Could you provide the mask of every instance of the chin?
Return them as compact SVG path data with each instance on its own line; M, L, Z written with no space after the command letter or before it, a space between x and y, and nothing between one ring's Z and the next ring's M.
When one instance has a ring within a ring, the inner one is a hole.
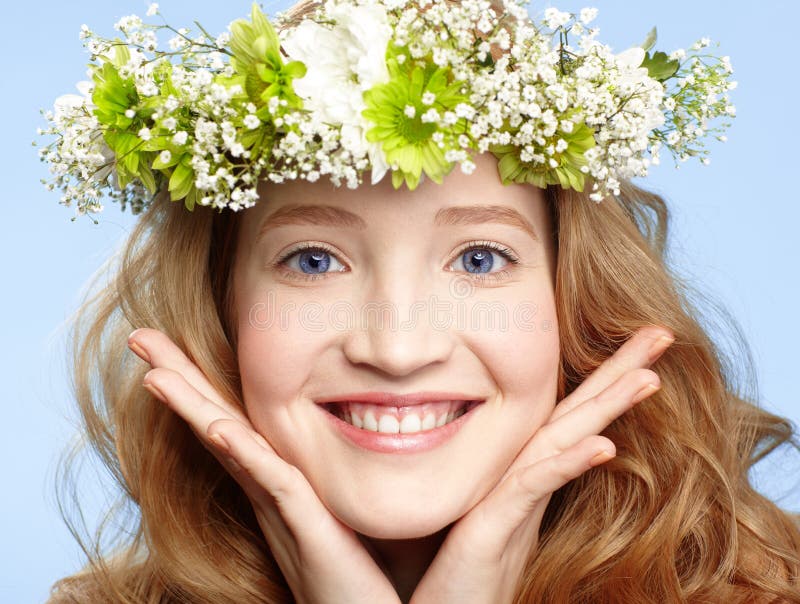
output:
M365 536L378 539L414 539L428 536L441 530L456 521L469 509L468 502L456 501L454 497L447 503L439 492L435 498L428 498L423 501L405 498L377 497L355 501L339 502L328 507L338 519L355 531Z
M352 519L342 518L339 519L355 531L367 537L378 539L397 540L406 540L422 538L433 534L448 526L457 519L449 516L433 517L429 514L413 517L403 514L397 522L388 522L384 519L376 517L365 517L361 515Z

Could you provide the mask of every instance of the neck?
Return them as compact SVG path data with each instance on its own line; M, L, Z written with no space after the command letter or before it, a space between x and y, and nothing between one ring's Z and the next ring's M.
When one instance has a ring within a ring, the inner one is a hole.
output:
M408 603L416 587L434 558L449 530L449 526L437 532L421 538L396 540L388 539L379 539L358 535L384 573L394 586L400 599L404 604Z

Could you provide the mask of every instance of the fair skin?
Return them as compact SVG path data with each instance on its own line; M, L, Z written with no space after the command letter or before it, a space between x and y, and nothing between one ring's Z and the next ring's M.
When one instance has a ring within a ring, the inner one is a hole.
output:
M244 411L222 399L202 374L161 331L136 329L129 340L132 350L152 365L143 385L183 418L249 495L265 537L298 602L510 603L529 551L535 549L542 516L553 491L616 454L613 443L599 434L616 418L659 388L659 377L648 367L671 343L669 330L653 326L643 328L564 400L556 401L559 349L554 293L556 253L544 194L534 187L500 184L492 156L478 156L476 173L468 176L454 170L441 186L426 180L414 191L392 189L389 179L353 190L324 183L290 183L263 187L261 203L246 211L239 236L233 281L238 317L238 356L244 396ZM343 393L374 391L405 393L432 390L462 392L484 401L467 414L461 427L451 438L429 450L398 454L363 449L338 434L317 399ZM518 213L517 226L480 216L477 223L453 220L457 208L495 206L494 218ZM397 314L398 329L375 320L362 324L360 311L377 302ZM287 221L287 211L327 205L324 223ZM434 295L450 319L462 313L467 321L438 323L429 304ZM349 222L332 226L330 217L336 209L356 213ZM332 305L355 316L355 325L336 323ZM478 310L489 307L508 320L491 325ZM309 253L328 264L323 272L309 273ZM326 246L286 256L300 243ZM512 264L487 242L509 250L518 262ZM525 320L518 311L526 305L536 311ZM262 237L265 221L282 215ZM466 270L474 259L479 272Z

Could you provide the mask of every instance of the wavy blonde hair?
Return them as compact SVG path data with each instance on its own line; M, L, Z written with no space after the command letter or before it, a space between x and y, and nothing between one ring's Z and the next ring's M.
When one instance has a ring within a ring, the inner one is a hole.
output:
M619 196L596 204L583 194L554 187L547 190L557 249L556 303L562 353L558 393L559 401L573 390L642 325L657 324L670 328L677 340L653 366L661 379L662 389L615 421L602 433L616 444L618 457L570 482L552 496L541 526L538 547L531 553L514 601L524 603L800 602L800 515L787 513L755 490L748 480L751 466L780 447L800 449L792 422L761 409L752 356L735 320L672 272L665 261L669 213L664 199L626 183ZM50 602L195 603L199 604L284 603L293 599L241 489L196 438L184 422L140 386L148 366L127 350L127 336L135 327L153 327L166 333L206 375L221 396L243 408L237 361L234 304L230 277L241 212L216 212L200 205L191 213L162 195L141 215L124 248L95 278L110 275L109 282L88 296L71 321L73 385L87 443L121 491L119 501L92 535L67 506L80 503L72 472L78 468L77 450L64 459L60 495L62 514L90 560L84 570L55 584ZM715 307L741 354L729 355L707 335L696 298ZM314 7L308 1L294 8L297 19Z
M797 602L800 564L799 518L782 510L750 486L748 470L780 445L798 447L791 422L758 408L752 358L733 320L728 318L745 354L738 368L706 334L688 288L664 263L669 209L661 198L628 184L617 198L594 204L584 194L553 188L547 190L557 246L556 300L562 354L558 397L567 395L643 324L660 324L672 330L677 340L654 365L663 387L603 431L616 445L619 455L555 492L543 520L539 545L531 554L516 602ZM196 363L223 396L243 407L237 364L230 272L241 213L217 212L200 206L192 213L162 197L142 214L121 254L101 272L113 278L84 302L72 321L73 385L88 442L121 490L122 505L94 536L72 524L91 561L83 572L57 582L52 601L194 603L289 602L293 600L242 491L178 417L140 386L148 367L127 349L127 334L137 326L162 329ZM732 377L751 376L741 386Z

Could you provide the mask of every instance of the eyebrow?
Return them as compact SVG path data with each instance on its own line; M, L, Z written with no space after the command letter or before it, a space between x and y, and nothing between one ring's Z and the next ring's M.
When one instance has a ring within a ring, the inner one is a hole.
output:
M277 210L264 219L256 239L260 240L269 230L288 225L304 225L352 228L362 230L367 229L367 224L362 217L350 211L330 205L288 205ZM498 205L488 206L458 206L443 208L438 211L434 219L435 226L454 225L470 225L492 223L505 224L522 230L538 242L539 238L531 223L515 209Z
M367 228L367 223L359 215L344 209L327 205L313 205L309 206L299 205L289 205L278 209L267 217L261 225L257 238L259 241L268 231L282 226L295 225L329 226L336 227L354 228L362 230Z
M457 206L439 209L433 222L437 225L454 225L496 223L508 225L522 230L538 242L539 238L532 224L516 210L509 207L497 205L487 206Z

